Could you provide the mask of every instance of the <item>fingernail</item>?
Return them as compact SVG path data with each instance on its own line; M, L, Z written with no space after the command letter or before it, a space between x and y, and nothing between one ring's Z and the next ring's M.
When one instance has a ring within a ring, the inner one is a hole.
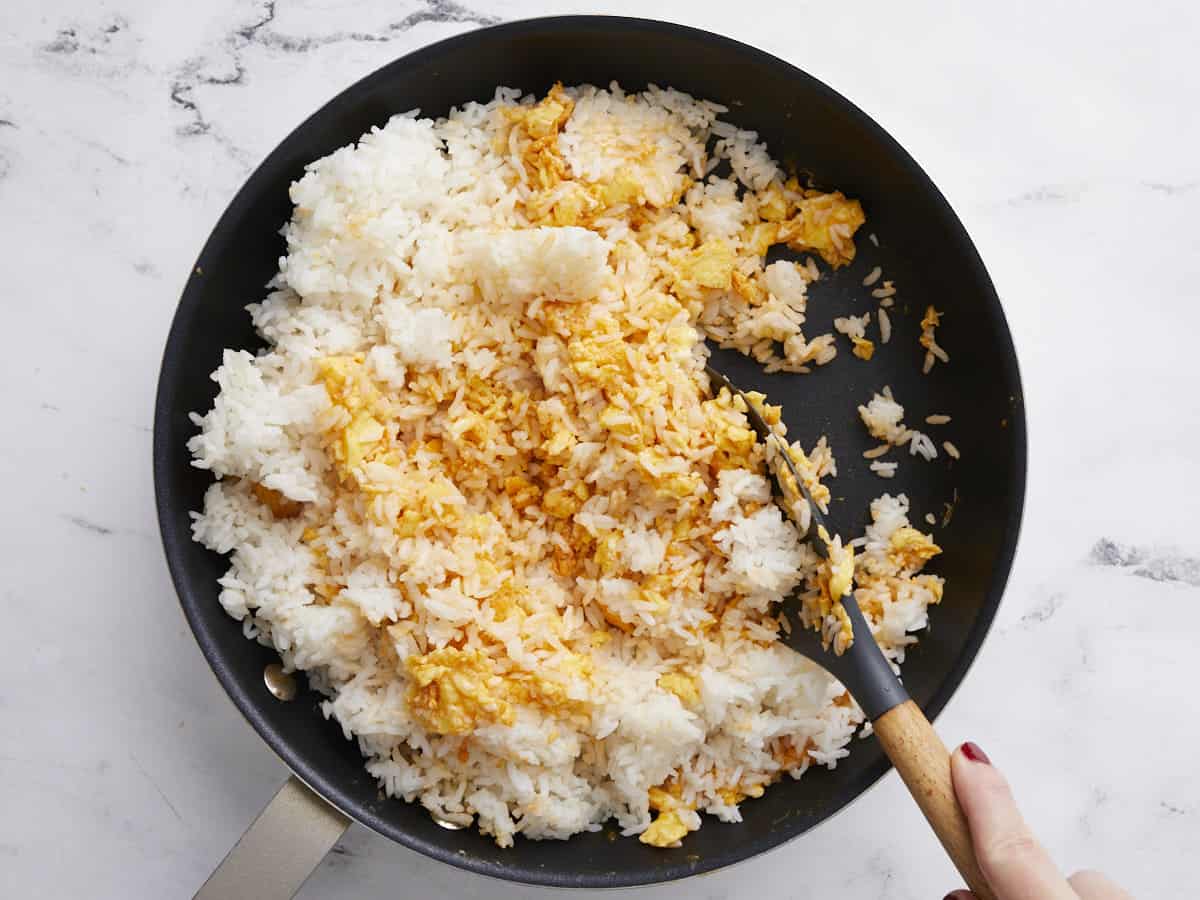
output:
M945 896L944 900L969 900L972 896L969 891L960 890L956 890Z
M990 764L990 759L986 754L978 745L969 741L962 744L960 749L965 757L972 761L986 764Z

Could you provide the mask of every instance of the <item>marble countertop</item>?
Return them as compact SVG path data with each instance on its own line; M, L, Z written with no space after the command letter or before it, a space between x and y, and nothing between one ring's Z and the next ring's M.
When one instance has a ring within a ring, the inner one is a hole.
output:
M176 603L156 534L149 467L153 392L163 341L182 283L205 236L248 171L303 117L347 84L415 47L480 24L553 12L646 13L651 7L625 0L585 4L523 0L216 0L202 3L179 0L18 0L0 12L0 233L6 321L0 367L5 425L0 464L9 513L0 520L4 628L0 630L0 878L9 896L188 897L285 778L285 771L227 700L199 654ZM1187 894L1200 841L1200 782L1191 658L1200 639L1200 540L1193 523L1200 494L1200 412L1194 368L1200 321L1200 118L1192 114L1200 14L1192 4L937 3L739 4L740 20L710 0L660 0L654 15L725 33L791 60L857 102L907 147L941 187L972 233L1004 299L1026 379L1031 449L1028 503L1020 549L994 633L939 724L948 741L975 739L1011 777L1031 821L1064 867L1102 866L1144 898ZM848 810L801 840L744 865L687 882L605 897L936 898L959 883L893 773ZM434 863L355 826L303 890L303 897L512 897L530 893Z

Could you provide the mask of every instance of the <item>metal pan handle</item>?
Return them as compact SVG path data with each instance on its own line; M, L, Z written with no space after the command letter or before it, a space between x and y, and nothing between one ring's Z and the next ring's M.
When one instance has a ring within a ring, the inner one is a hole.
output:
M193 900L290 900L349 826L351 820L326 802L294 776L291 775L196 894Z

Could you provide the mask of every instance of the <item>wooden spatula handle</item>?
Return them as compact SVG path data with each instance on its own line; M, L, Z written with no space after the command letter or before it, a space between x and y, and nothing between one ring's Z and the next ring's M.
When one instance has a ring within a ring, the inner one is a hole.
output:
M971 890L979 900L995 900L995 895L986 882L978 866L967 821L956 799L951 778L950 753L918 705L911 699L885 713L874 721L874 733L953 862Z

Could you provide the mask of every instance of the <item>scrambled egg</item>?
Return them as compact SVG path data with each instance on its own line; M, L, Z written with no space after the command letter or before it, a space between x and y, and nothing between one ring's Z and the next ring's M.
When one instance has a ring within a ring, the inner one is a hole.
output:
M598 185L596 190L599 201L606 207L612 207L624 204L636 203L644 199L644 188L637 178L627 171L623 170L616 174L611 181Z
M910 526L906 526L896 530L891 537L889 543L888 558L902 571L915 571L921 569L928 561L941 552L941 548L934 543L931 537Z
M702 408L718 449L726 455L732 467L745 462L749 456L757 439L754 431L740 422L745 420L737 415L727 389L722 388L720 393L716 398L702 402Z
M847 199L841 192L824 193L809 191L798 205L795 217L780 224L777 238L779 242L786 242L790 248L798 252L815 251L832 267L837 268L852 262L856 253L852 235L866 220L859 201Z
M649 807L658 812L657 818L639 836L639 841L647 845L664 848L676 845L690 830L679 814L679 787L677 783L667 789L660 787L651 788L648 793Z
M700 694L697 680L692 676L676 672L662 674L658 679L658 686L674 694L686 708L696 708L700 702Z
M628 363L625 344L620 335L602 332L573 339L567 344L567 352L573 371L580 376L594 378L613 378L628 370Z
M526 613L522 599L523 592L510 581L505 581L503 585L487 599L488 606L492 609L495 620L502 623L513 616L524 618Z
M580 483L571 491L561 488L554 488L544 494L542 498L542 508L550 515L559 519L568 519L577 512L588 495L586 484Z
M847 612L841 601L852 588L855 574L855 557L853 548L843 546L840 537L831 538L824 526L818 526L818 536L825 543L828 553L828 558L821 567L818 609L821 618L832 614L841 626L833 647L836 653L842 653L853 642L853 628Z
M589 680L593 672L593 663L589 657L573 652L556 672L558 679L547 677L545 673L518 671L508 673L505 677L506 690L513 703L537 707L543 714L569 720L578 728L586 725L588 718L588 705L585 701L571 697L568 683Z
M544 99L536 104L505 109L505 118L528 139L521 148L521 161L531 184L536 188L535 194L526 200L526 211L531 220L561 226L587 225L596 214L605 209L627 205L638 206L646 203L646 184L632 171L623 168L609 181L591 184L573 180L569 166L558 147L558 138L574 110L574 102L566 93L561 83L556 83ZM643 155L652 155L655 148L647 146Z
M740 785L718 789L718 793L723 801L729 805L736 805L746 798L751 798L756 799L762 797L765 792L765 787L761 784L746 785L744 789Z
M689 833L689 829L683 822L677 812L673 810L661 812L654 820L639 836L639 841L650 846L665 848L674 846Z
M506 109L504 114L514 126L520 128L530 140L524 149L522 160L531 182L544 191L550 190L569 177L569 167L558 150L557 141L558 135L574 108L574 103L565 93L561 83L556 83L545 98L537 104Z
M479 650L459 649L451 646L406 659L405 665L411 680L407 702L413 716L425 729L438 734L461 735L469 733L481 724L498 723L510 726L515 722L515 705L531 705L540 708L544 714L568 718L585 716L586 703L571 697L567 685L540 672L512 671L500 673L494 660ZM559 673L568 680L587 679L592 671L591 659L574 653Z
M679 275L681 280L694 283L702 287L728 290L731 286L736 258L732 249L727 242L718 239L705 242L685 257L679 267Z
M756 256L761 257L765 256L772 246L781 242L779 238L781 223L777 222L764 222L760 221L747 226L741 233L741 242L744 249Z
M832 598L839 600L849 592L853 584L854 572L854 552L852 548L846 548L842 547L840 538L831 538L824 526L818 526L818 535L825 544L829 554L828 564L829 570L829 592Z
M367 374L364 365L364 354L325 357L317 361L317 375L324 383L331 402L344 408L351 414L378 408L384 399Z
M756 198L758 203L757 211L760 218L770 222L780 222L785 220L792 210L782 186L773 181L767 188L757 194Z
M349 356L326 357L317 362L318 377L323 381L331 402L344 411L345 422L331 448L334 462L343 481L360 478L363 464L388 450L386 429L381 419L386 420L389 413L389 404L366 372L362 353Z
M733 290L751 306L759 306L767 299L767 291L762 285L759 278L747 276L734 269L731 280Z
M446 647L421 656L411 656L404 662L412 682L408 693L408 704L413 715L422 726L433 733L462 735L470 732L480 723L500 722L510 726L515 720L515 714L511 704L504 697L504 681L496 674L494 663L479 650L464 650Z
M873 357L875 350L875 345L871 340L861 337L855 337L851 338L853 346L852 353L859 358L868 361Z

